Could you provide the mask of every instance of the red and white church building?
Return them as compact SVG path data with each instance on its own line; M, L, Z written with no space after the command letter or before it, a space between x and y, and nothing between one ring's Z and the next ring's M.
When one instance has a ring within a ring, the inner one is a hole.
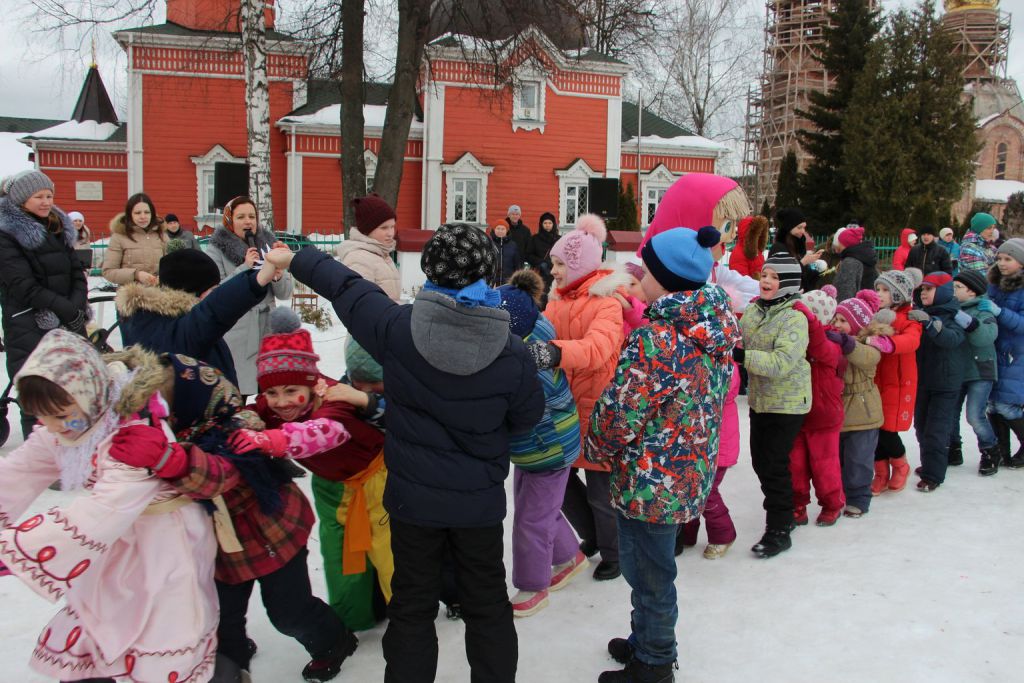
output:
M590 50L560 50L540 30L532 29L530 54L512 53L506 58L517 76L506 87L494 89L461 36L447 34L431 42L421 74L417 108L406 147L403 176L396 208L398 228L433 228L451 220L486 225L502 220L510 204L518 204L532 230L543 211L557 215L561 227L570 227L586 208L589 178L616 178L635 187L642 224L647 225L662 194L677 177L688 172L714 172L727 148L638 108L624 98L623 85L629 65ZM224 29L237 0L167 0L167 23L118 31L114 35L127 54L127 117L119 122L94 68L89 75L72 119L20 138L31 150L36 167L53 178L61 207L85 212L97 236L104 236L108 219L123 209L127 196L143 190L153 198L160 213L176 213L185 226L213 226L219 222L214 169L218 163L245 164L247 137L244 77L239 33ZM276 228L293 233L338 233L342 228L339 115L340 100L336 83L307 80L307 46L274 30L272 3L267 13L271 133L271 180ZM381 141L387 87L369 85L365 110L364 151L368 178L372 178Z

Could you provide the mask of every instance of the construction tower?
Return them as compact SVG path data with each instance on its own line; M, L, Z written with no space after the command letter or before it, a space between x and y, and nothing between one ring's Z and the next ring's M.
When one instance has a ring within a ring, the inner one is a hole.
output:
M1010 24L1009 16L998 10L998 0L945 0L944 5L946 12L942 18L942 24L955 38L959 52L965 57L964 78L969 83L983 83L1000 82L1006 79Z

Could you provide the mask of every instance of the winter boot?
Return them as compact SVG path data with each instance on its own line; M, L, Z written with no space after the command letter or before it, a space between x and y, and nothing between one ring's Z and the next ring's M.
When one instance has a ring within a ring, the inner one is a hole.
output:
M957 441L951 442L948 451L948 466L962 466L964 461L963 456L962 441L958 440Z
M675 663L670 663L658 665L649 665L634 659L628 663L624 669L615 671L608 671L601 673L598 679L598 683L673 683Z
M624 665L629 663L634 658L634 648L627 638L614 638L609 641L607 648L608 652L614 660Z
M887 489L890 477L889 459L876 460L874 464L875 475L871 485L871 491L873 496L877 496Z
M989 420L997 439L997 448L1003 465L1008 464L1011 445L1010 438L1011 433L1009 423L1001 414L991 411L988 415Z
M612 580L619 577L621 574L619 563L605 560L602 560L593 573L593 578L598 581L603 581Z
M305 680L319 683L330 680L337 676L344 660L354 653L358 644L358 640L353 632L346 628L340 636L338 642L329 650L316 656L303 668L302 675Z
M997 445L981 450L981 458L978 471L980 476L990 476L996 474L998 471L1001 458L1001 452L999 446Z
M796 526L802 526L807 525L809 520L806 507L806 505L794 506L793 517L793 524Z
M1006 466L1011 469L1019 469L1024 468L1024 417L1006 421L1010 429L1017 438L1020 445L1017 451L1013 456L1009 456L1009 439L1007 440L1006 461Z
M548 598L549 594L547 590L535 591L528 591L520 590L512 597L510 601L512 605L514 617L525 617L530 616L548 606L549 602Z
M816 520L816 525L822 527L833 526L842 514L844 510L843 508L837 508L835 509L822 509Z
M895 492L901 491L905 488L910 469L905 455L891 460L892 472L888 485L889 490Z
M789 530L767 529L760 541L751 548L752 552L759 557L766 558L774 557L780 553L791 548L792 544Z

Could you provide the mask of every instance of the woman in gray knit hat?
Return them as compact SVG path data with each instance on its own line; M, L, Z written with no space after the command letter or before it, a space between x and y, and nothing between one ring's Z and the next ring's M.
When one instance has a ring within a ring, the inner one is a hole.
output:
M54 184L44 173L32 169L13 175L0 182L0 300L3 334L6 346L8 376L13 378L47 331L59 326L84 335L87 309L87 283L83 268L74 250L77 234L68 216L53 204ZM26 438L36 420L34 416L22 414L22 432Z

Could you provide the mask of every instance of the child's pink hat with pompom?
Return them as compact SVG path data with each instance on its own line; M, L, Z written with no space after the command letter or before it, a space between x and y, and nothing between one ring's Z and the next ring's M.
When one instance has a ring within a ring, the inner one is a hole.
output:
M550 250L550 256L558 258L566 264L567 272L567 282L571 284L598 269L602 263L603 243L608 233L603 219L595 214L588 213L578 217L574 230L560 238Z
M856 334L864 327L868 325L879 311L880 303L877 293L872 290L864 290L857 291L855 298L847 299L839 303L836 309L836 314L841 314L850 325L852 334Z
M831 285L826 285L818 290L813 290L800 296L801 300L811 311L821 323L825 325L829 324L832 320L836 311L837 303L836 297L837 291L835 287Z

